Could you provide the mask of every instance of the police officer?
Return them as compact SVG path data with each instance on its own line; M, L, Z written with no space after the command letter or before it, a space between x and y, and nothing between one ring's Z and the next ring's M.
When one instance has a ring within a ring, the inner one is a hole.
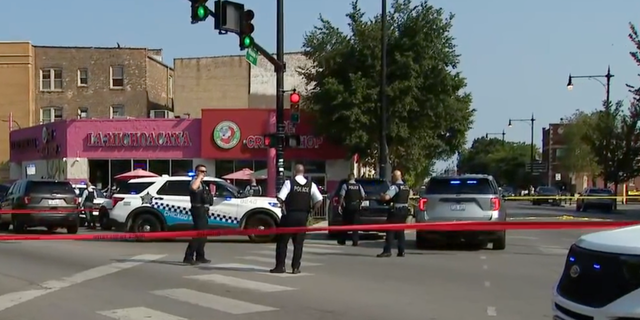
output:
M386 202L391 201L391 208L387 218L387 223L394 224L406 223L406 221L409 215L409 207L408 205L411 194L411 189L403 183L401 173L399 170L395 170L392 175L392 184L387 191L387 192L381 195L381 200ZM385 245L382 253L378 254L377 257L391 257L391 249L394 239L397 240L397 246L398 250L397 255L399 257L404 257L405 253L405 230L396 231L386 231Z
M80 200L86 219L87 228L92 229L96 228L95 218L94 220L93 213L94 201L97 197L96 190L94 186L91 183L87 183L87 188L84 190Z
M213 203L213 196L209 188L203 180L207 173L207 169L204 165L200 164L195 167L196 175L190 184L189 191L191 208L190 210L193 221L194 230L206 230L208 227L208 214L209 208ZM212 261L205 258L205 253L204 248L207 241L207 237L194 237L187 246L183 262L190 265L195 265L199 263L209 263Z
M280 227L306 227L309 214L312 208L317 209L321 206L322 200L322 196L319 191L317 185L304 177L304 167L298 163L293 171L295 175L293 179L285 181L277 196L277 200L281 203L283 214L280 223ZM276 264L274 268L270 270L270 273L286 273L285 267L288 243L291 238L294 247L292 261L292 273L296 274L300 273L301 259L304 241L306 233L297 233L293 234L279 234L277 239L276 252Z
M260 186L258 185L257 184L256 179L252 177L250 180L250 184L246 187L244 193L250 196L261 196L262 194L262 190Z
M361 185L355 182L355 174L350 173L347 179L347 183L343 184L340 193L340 204L338 208L339 211L342 215L342 219L343 225L354 225L358 223L359 214L362 202L366 195ZM359 232L356 230L352 230L351 235L352 245L357 247L359 238ZM340 238L338 240L338 244L345 245L348 237L348 230L340 234Z

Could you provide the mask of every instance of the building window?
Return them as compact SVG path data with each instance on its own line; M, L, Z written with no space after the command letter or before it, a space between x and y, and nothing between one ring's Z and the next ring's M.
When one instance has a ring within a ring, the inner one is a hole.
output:
M169 76L168 81L168 97L171 98L173 97L173 93L174 81L172 76Z
M111 76L110 75L111 81L110 85L112 89L113 88L120 89L124 87L124 67L122 66L113 66L110 68L110 72Z
M124 105L112 105L110 108L110 117L113 118L124 118L125 116L125 109Z
M77 80L78 86L85 87L83 86L88 86L88 69L84 68L80 68L82 69L78 69L78 78Z
M63 83L62 76L62 69L55 69L52 68L48 69L40 69L40 82L42 91L47 91L62 90Z
M62 108L58 107L45 107L40 110L40 123L48 123L60 120L64 119L63 118L63 113Z
M84 119L88 118L88 108L86 107L80 107L79 109L78 107L78 111L77 118L80 119Z

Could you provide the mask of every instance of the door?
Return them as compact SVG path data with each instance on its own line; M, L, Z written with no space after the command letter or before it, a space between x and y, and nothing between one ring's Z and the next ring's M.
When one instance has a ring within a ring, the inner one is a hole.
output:
M205 180L206 183L215 185L214 204L210 207L209 218L209 223L213 225L231 227L235 227L239 226L240 214L244 214L238 212L238 203L237 194L234 192L235 188L227 183L219 180Z
M158 189L157 194L151 194L153 198L151 205L153 207L162 213L168 226L185 225L185 224L192 225L193 221L190 212L191 205L189 196L190 180L176 180L172 181L167 181Z

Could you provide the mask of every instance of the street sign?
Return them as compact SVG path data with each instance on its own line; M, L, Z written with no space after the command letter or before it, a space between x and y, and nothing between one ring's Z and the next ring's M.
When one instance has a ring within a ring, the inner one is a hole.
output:
M532 172L534 174L539 174L547 171L547 163L537 161L539 162L535 162L527 163L525 167L528 172Z
M561 175L560 173L556 173L555 176L555 180L557 181L561 181L562 179L561 180Z
M258 60L258 56L259 56L258 52L254 49L252 48L250 48L246 50L245 58L248 62L254 66L257 66Z

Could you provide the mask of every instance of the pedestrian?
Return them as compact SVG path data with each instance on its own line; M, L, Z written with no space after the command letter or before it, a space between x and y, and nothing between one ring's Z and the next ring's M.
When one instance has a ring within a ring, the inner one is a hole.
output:
M81 197L80 201L83 211L85 215L86 223L88 229L96 229L96 224L93 215L94 201L97 197L96 188L89 182L87 182L86 187Z
M261 196L262 194L262 189L257 183L255 178L251 177L250 182L250 184L245 188L244 193L250 196Z
M308 217L312 209L318 209L322 203L322 196L319 191L317 185L310 180L304 177L304 167L299 164L294 167L294 178L289 180L285 181L276 198L282 207L282 215L279 227L306 227L307 223ZM293 275L300 273L301 259L303 251L303 246L306 233L301 232L292 234L279 234L277 238L276 253L276 264L274 268L270 270L270 273L286 273L285 265L289 239L291 239L294 247L291 267Z
M189 186L190 204L191 205L190 212L192 217L194 230L202 231L208 229L208 216L209 208L213 203L213 196L208 186L204 183L204 179L207 173L207 169L204 165L200 164L195 167L196 174ZM195 265L201 263L209 263L212 261L205 258L205 253L204 248L207 241L207 236L193 237L187 246L183 262L189 265Z
M366 195L362 186L355 181L355 175L350 172L347 178L347 183L343 184L340 193L340 203L337 209L342 216L342 225L349 226L358 224L361 206ZM345 231L339 234L338 245L345 245L350 231ZM351 240L353 246L358 246L359 236L359 232L356 230L351 230Z
M395 170L392 175L392 184L387 191L387 192L381 195L381 200L387 202L391 201L391 207L387 217L387 223L392 224L405 224L409 214L409 207L408 205L411 194L411 189L402 182L402 175L399 170ZM398 257L405 257L405 229L401 230L390 230L386 232L385 245L382 253L378 254L377 257L391 257L391 249L394 239L397 241Z

